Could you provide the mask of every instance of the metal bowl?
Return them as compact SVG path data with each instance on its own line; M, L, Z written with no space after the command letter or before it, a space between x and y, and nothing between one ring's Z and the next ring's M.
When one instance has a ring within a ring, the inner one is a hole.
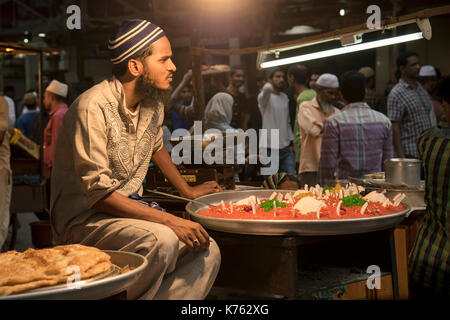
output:
M244 219L231 219L210 217L198 214L198 210L209 209L205 206L202 206L197 203L189 202L186 206L186 211L190 214L191 218L211 230L240 234L261 235L270 235L274 236L287 235L316 236L352 234L371 232L393 228L402 221L410 210L409 205L404 211L386 216L336 220L266 220ZM237 201L252 195L255 195L261 198L268 198L275 190L249 190L247 191L233 191L217 193L203 196L196 199L202 202L214 205L218 205L222 199L224 202ZM292 192L292 190L276 190L282 193Z
M44 287L31 290L24 293L1 297L0 300L84 300L103 299L112 296L125 290L137 281L148 264L147 259L143 256L135 253L120 251L102 250L111 256L112 269L105 274L97 276L93 278L79 281L70 286L66 284L61 284L54 286ZM128 265L131 271L121 274L120 269Z

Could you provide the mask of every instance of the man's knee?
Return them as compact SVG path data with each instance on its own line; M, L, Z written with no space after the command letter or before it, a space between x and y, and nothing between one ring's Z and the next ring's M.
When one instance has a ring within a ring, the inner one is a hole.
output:
M221 263L221 255L220 250L217 244L214 240L215 239L210 238L209 254L208 255L207 259L210 265L212 270L214 270L218 271L219 268Z
M178 255L179 249L179 241L178 236L174 233L172 229L165 226L166 230L160 231L156 236L156 245L158 253L161 259L163 259L166 264L170 264Z

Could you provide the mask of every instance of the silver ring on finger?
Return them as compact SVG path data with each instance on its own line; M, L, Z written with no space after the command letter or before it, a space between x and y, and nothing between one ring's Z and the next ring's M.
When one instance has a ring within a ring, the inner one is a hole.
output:
M194 239L193 242L194 246L199 246L200 244L200 242L196 239Z

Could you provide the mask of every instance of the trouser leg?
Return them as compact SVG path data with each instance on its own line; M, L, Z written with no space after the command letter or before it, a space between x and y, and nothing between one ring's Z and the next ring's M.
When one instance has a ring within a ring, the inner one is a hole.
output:
M146 221L130 219L111 218L113 219L102 219L83 227L74 228L73 234L84 234L78 242L106 250L117 250L137 253L147 257L148 266L133 286L129 288L127 293L129 299L152 299L156 298L167 299L203 299L208 293L217 275L220 264L220 251L213 240L208 251L200 252L193 252L188 250L171 229L163 225Z

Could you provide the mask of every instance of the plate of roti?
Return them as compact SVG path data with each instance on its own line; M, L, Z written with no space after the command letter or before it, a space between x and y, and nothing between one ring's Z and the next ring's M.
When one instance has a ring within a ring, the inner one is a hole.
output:
M31 248L23 252L11 251L0 254L0 300L21 299L79 299L86 300L107 298L125 290L137 280L147 265L147 260L142 256L134 253L108 250L101 250L97 248L78 244L72 244L36 250Z

